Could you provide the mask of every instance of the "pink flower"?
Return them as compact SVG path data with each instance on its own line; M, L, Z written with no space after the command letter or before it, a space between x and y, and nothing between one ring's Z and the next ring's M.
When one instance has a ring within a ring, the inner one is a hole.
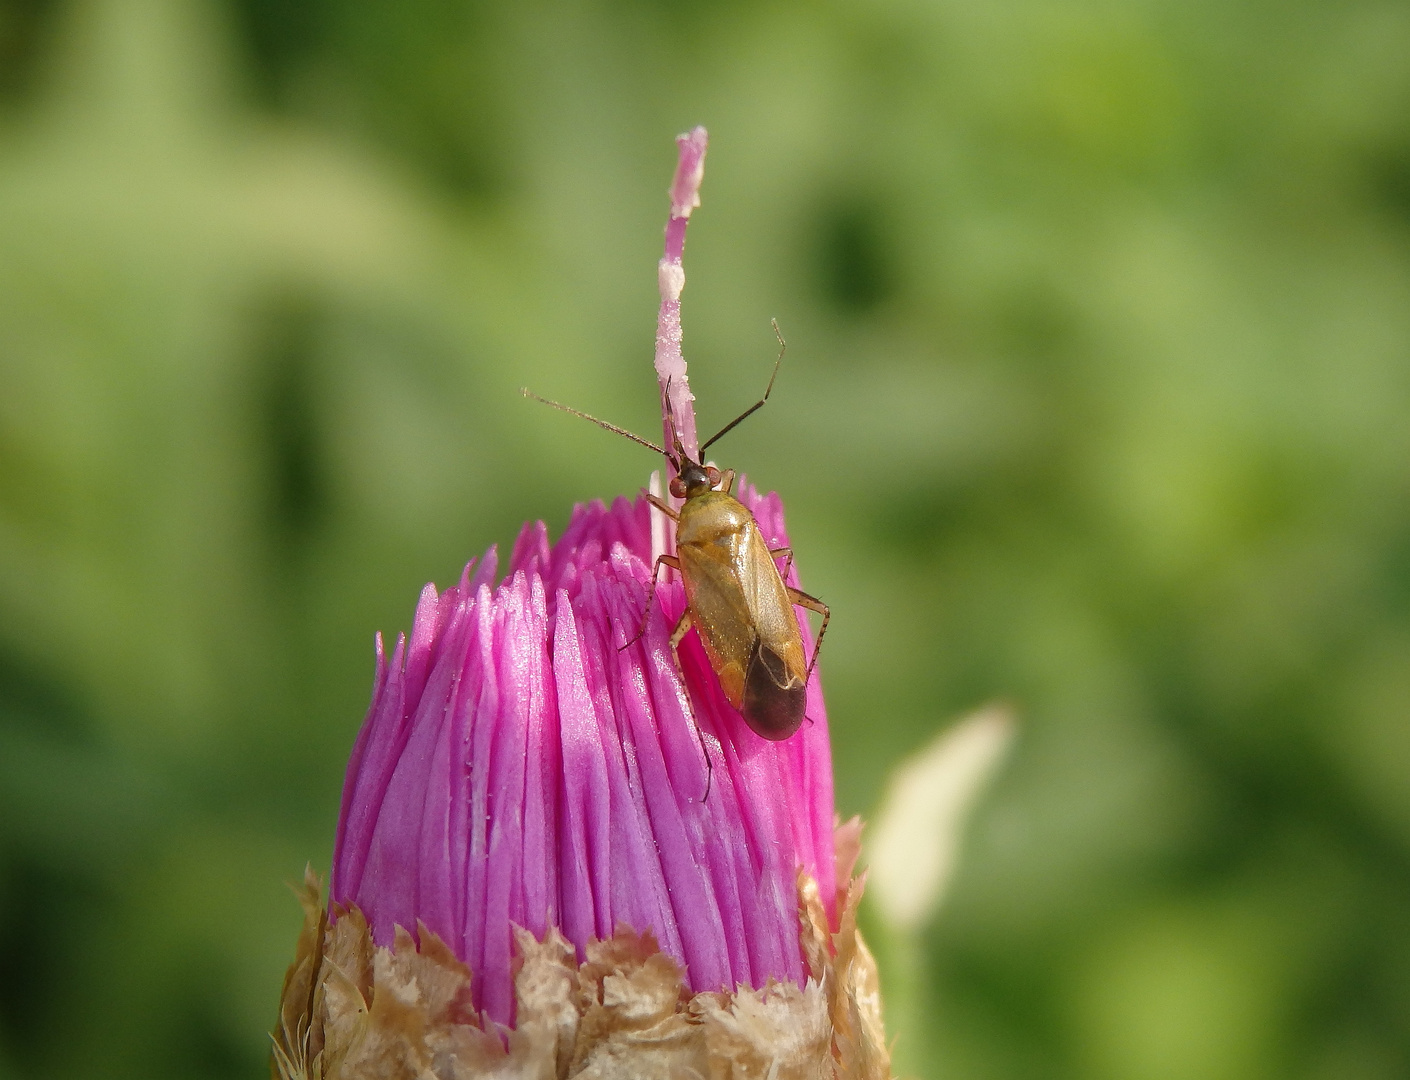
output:
M695 991L764 986L770 978L802 984L808 975L799 941L797 871L801 867L817 881L830 918L835 918L832 779L826 716L816 677L809 686L807 720L796 736L778 744L759 738L727 703L696 635L681 642L679 673L666 638L685 601L680 581L663 582L642 640L620 650L640 625L653 563L649 504L618 498L609 510L598 503L577 507L566 534L550 548L543 523L524 527L503 581L495 586L495 551L444 593L425 587L409 642L401 637L388 664L379 639L374 699L349 764L334 861L332 900L362 908L378 945L391 946L396 926L431 929L474 971L474 1006L505 1026L514 1020L514 924L541 938L556 925L582 957L589 940L608 938L619 924L652 933ZM740 487L771 548L788 544L780 500Z
M725 1074L748 1080L789 1074L884 1080L889 1070L875 966L855 925L862 881L850 878L861 826L854 821L835 834L828 724L816 675L806 684L805 723L786 740L766 741L730 705L695 631L673 652L669 633L687 604L682 581L663 579L639 636L656 557L672 547L671 520L645 498L577 506L565 535L551 546L543 522L524 527L501 582L494 548L443 594L426 585L410 632L387 659L379 636L373 700L349 763L335 849L330 908L310 870L300 896L306 919L283 988L273 1050L276 1075L286 1080L385 1080ZM693 407L680 346L681 255L704 166L705 132L683 135L659 280L662 294L655 355L668 446L698 460ZM778 496L761 496L741 479L736 492L772 550L789 545Z

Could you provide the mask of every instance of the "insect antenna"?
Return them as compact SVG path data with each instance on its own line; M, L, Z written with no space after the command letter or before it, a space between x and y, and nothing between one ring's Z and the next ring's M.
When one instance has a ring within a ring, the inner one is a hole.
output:
M668 377L665 389L664 404L671 433L673 445L677 455L677 461L672 463L676 473L680 472L682 464L690 460L685 451L675 420L671 396L672 377Z
M701 460L704 461L704 453L706 449L763 406L768 400L782 360L786 349L786 344L778 327L777 320L773 319L771 323L780 346L780 350L772 373L764 395L761 399L729 423L700 447Z
M629 439L669 458L671 455L661 447L625 429L605 421L579 410L542 397L532 392L525 387L521 387L520 391L523 396L587 420L599 426Z

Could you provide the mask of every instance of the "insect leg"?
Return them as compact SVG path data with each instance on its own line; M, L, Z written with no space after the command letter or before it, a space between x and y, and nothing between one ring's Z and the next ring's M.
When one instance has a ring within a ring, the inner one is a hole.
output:
M781 575L785 580L793 565L793 550L789 547L782 547L768 550L771 558L776 559L782 557L786 558L787 562L786 566Z
M720 489L726 494L732 494L732 489L737 475L733 469L725 469L721 476L721 485Z
M673 520L679 520L678 512L663 500L653 493L647 492L644 496L650 504Z
M822 622L805 678L805 682L810 679L818 657L830 616L830 610L826 604L814 597L794 588L785 586L791 602L822 615Z
M693 624L691 608L687 607L678 621L671 634L669 642L672 651L676 650L680 642L691 628ZM664 561L669 556L662 556L660 561ZM678 562L674 568L679 569Z
M693 625L691 608L687 607L681 616L673 630L670 639L670 645L676 660L678 673L680 671L679 657L676 652L678 645ZM702 802L708 799L713 777L713 766L703 732L697 716L695 723L698 739L707 768L707 782ZM682 673L682 684L684 684L684 678Z
M653 568L651 585L643 614L642 622L638 631L632 638L618 647L620 652L641 639L645 632L649 618L649 614L659 578L659 568L663 563L677 570L681 569L676 556L661 554L658 558ZM675 642L673 638L672 647L674 648Z

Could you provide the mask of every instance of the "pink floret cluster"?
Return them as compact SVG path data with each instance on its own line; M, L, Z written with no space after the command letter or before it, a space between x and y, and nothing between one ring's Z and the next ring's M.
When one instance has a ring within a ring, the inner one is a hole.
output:
M364 910L378 944L391 944L396 926L433 930L472 968L475 1006L500 1025L514 1023L512 924L541 936L554 925L578 948L623 926L653 933L696 991L765 986L768 979L804 981L795 879L800 866L817 880L830 912L835 894L832 779L827 722L816 676L808 688L807 721L795 736L778 744L757 737L727 702L694 631L681 643L679 674L667 637L685 602L679 580L663 580L643 638L621 650L640 625L650 579L653 511L643 499L577 506L564 536L551 546L542 522L524 527L501 582L494 549L442 594L428 584L420 597L409 641L400 636L389 661L378 638L374 696L348 765L334 859L332 901ZM788 544L780 500L739 485L771 548Z

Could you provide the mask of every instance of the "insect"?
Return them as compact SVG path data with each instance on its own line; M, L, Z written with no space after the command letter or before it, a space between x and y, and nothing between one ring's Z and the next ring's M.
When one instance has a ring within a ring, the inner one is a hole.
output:
M699 460L693 460L686 452L672 421L673 450L668 450L591 415L522 390L527 397L588 420L665 456L676 474L670 483L670 495L685 501L678 510L652 493L645 497L676 523L676 554L657 557L640 630L622 648L638 640L645 632L662 565L678 570L683 580L688 604L669 636L673 653L692 626L696 628L728 702L740 712L752 731L775 742L790 737L804 721L806 686L814 669L830 615L827 604L784 583L775 559L793 560L791 548L769 549L750 510L731 494L736 473L702 463L707 449L768 401L786 346L774 322L781 348L764 396L700 446ZM818 612L823 617L811 658L806 658L802 637L792 605Z

